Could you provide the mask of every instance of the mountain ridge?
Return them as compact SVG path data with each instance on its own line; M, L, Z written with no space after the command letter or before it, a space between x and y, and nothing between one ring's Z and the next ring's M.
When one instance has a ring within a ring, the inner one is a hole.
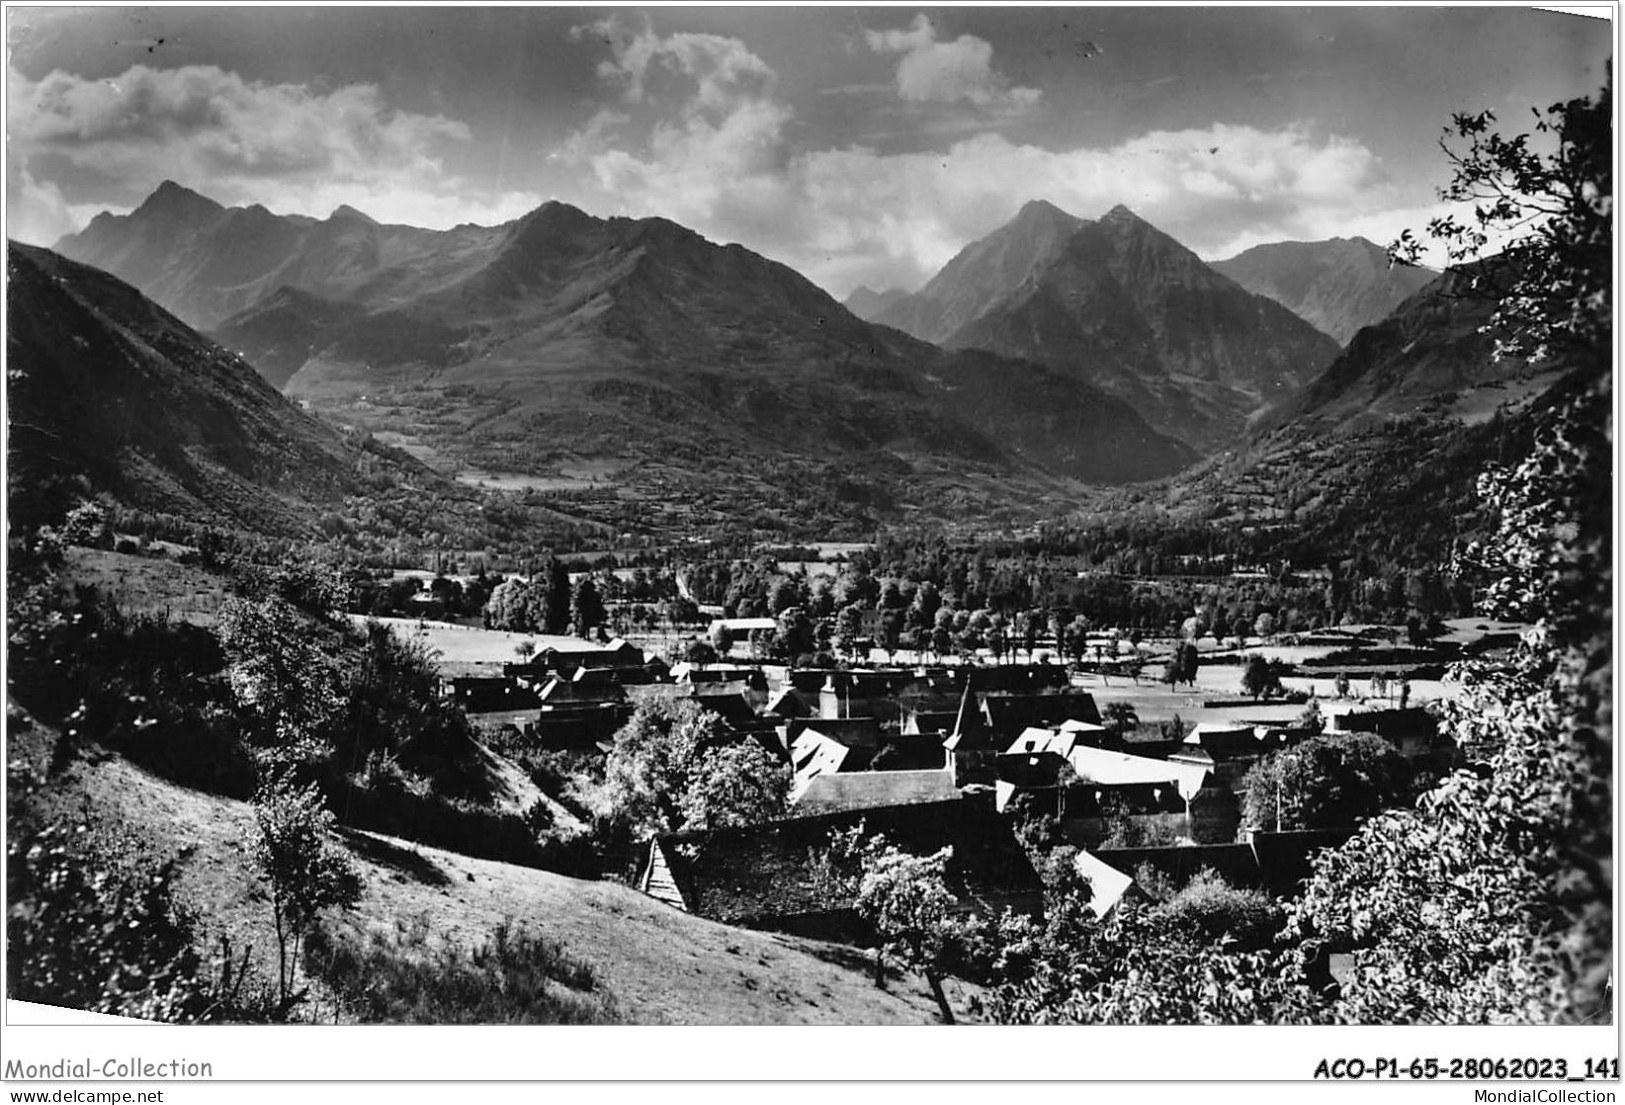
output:
M426 231L345 219L281 223L257 269L224 286L210 281L237 223L280 219L239 208L208 211L159 263L144 259L166 292L182 302L218 306L253 297L210 329L217 340L244 353L290 394L354 420L356 403L397 411L395 423L367 422L374 430L408 428L456 463L500 471L541 467L567 456L660 462L666 456L724 455L849 461L873 470L889 456L917 469L951 481L961 463L1045 481L1121 482L1161 477L1194 458L1187 448L1154 432L1123 401L1031 361L935 348L897 331L865 323L795 271L736 245L718 245L666 219L598 218L556 200L498 227ZM72 245L89 254L148 239L126 216Z
M1131 404L1155 429L1208 452L1233 440L1269 407L1286 399L1335 357L1336 344L1271 299L1255 295L1209 267L1190 250L1119 203L1095 221L1078 219L1047 204L1028 204L1013 221L962 251L915 296L887 310L878 320L940 341L949 348L979 348L1036 361L1098 386Z
M899 288L889 288L877 291L865 285L861 285L856 288L842 301L842 305L853 314L867 322L877 321L880 315L893 304L911 294Z

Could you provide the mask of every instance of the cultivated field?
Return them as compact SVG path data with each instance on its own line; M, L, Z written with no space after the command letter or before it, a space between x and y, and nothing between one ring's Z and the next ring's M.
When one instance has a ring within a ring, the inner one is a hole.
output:
M590 490L602 486L593 480L559 476L539 476L520 473L468 470L457 474L456 480L467 485L505 492Z
M518 656L515 650L523 642L531 642L537 652L550 648L563 652L589 651L601 647L594 642L577 637L519 633L466 626L443 622L399 617L380 617L371 619L361 615L350 615L359 624L372 619L388 626L399 635L426 645L441 663L499 664L517 662Z

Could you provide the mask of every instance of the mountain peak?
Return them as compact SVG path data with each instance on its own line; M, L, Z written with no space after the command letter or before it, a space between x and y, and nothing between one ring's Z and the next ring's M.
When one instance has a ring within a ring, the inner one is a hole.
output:
M544 219L575 222L586 221L595 221L592 216L579 208L560 200L548 200L526 215L524 219Z
M330 214L329 221L338 221L342 220L355 221L376 225L376 220L348 204L342 204Z
M219 203L166 178L136 210L140 212L155 213L169 212L184 213L196 212L209 213L225 210Z
M1124 204L1119 203L1113 207L1102 216L1102 220L1123 221L1143 221L1137 214Z
M537 242L559 235L569 236L578 234L596 224L598 220L578 208L558 200L550 200L507 224L505 240L511 243L528 243Z
M178 196L197 197L198 193L179 184L171 179L164 179L153 192L153 198Z
M1075 221L1075 217L1066 212L1047 200L1039 199L1028 200L1017 213L1017 220L1026 220L1039 217L1050 218L1062 218Z

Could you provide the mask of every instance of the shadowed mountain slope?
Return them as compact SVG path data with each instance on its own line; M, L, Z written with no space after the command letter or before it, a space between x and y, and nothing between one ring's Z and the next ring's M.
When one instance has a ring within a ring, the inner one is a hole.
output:
M1481 331L1493 317L1494 303L1472 293L1470 270L1454 269L1432 278L1380 322L1359 330L1342 354L1292 401L1273 413L1262 429L1309 424L1327 428L1368 425L1421 412L1437 412L1470 421L1486 416L1498 405L1520 399L1549 384L1557 376L1557 366L1532 366L1518 359L1495 360L1493 339Z
M124 282L43 249L8 242L8 399L10 411L10 501L13 512L50 514L57 498L103 490L132 506L269 532L299 532L312 525L316 504L361 491L373 473L426 474L408 458L341 434L301 411L266 382L248 363L200 336Z
M1300 565L1389 556L1404 564L1437 563L1483 531L1495 507L1477 495L1476 480L1489 465L1515 465L1531 450L1536 426L1591 383L1586 370L1563 362L1532 364L1515 359L1495 360L1493 339L1481 331L1494 314L1494 301L1472 287L1473 271L1453 269L1437 277L1380 323L1359 330L1342 355L1292 402L1271 413L1248 441L1173 478L1156 498L1165 512L1222 526L1244 525L1261 546L1260 558L1286 556Z

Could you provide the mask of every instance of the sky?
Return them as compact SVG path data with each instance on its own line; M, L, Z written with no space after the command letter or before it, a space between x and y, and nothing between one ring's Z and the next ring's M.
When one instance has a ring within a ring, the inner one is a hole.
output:
M956 253L1040 198L1087 219L1123 203L1209 260L1266 242L1361 235L1382 244L1426 222L1450 168L1438 141L1453 112L1494 111L1507 133L1531 129L1530 109L1598 90L1613 52L1614 28L1609 20L1513 7L535 7L85 8L12 6L7 9L6 148L7 235L48 246L101 211L129 212L167 178L223 202L323 217L344 203L383 221L438 228L504 222L555 198L602 216L662 216L789 264L840 298L856 287L916 289Z

